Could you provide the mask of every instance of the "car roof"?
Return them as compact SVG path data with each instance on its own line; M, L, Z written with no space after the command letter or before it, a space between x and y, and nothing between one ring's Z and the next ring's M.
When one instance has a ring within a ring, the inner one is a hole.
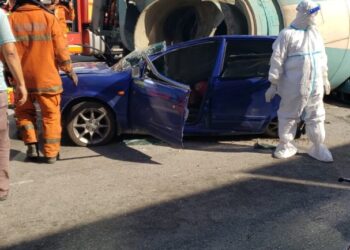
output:
M177 43L176 44L167 46L167 49L171 49L179 47L182 47L204 42L207 41L216 41L225 39L246 40L269 40L273 41L278 37L276 36L271 36L251 35L222 35L220 36L215 36L202 38L190 40L188 41Z

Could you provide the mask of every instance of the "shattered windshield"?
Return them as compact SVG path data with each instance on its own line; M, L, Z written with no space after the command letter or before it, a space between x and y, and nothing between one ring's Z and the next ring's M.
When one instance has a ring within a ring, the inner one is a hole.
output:
M138 65L142 59L142 55L144 54L148 56L156 53L165 51L166 49L166 44L165 42L162 42L151 45L145 49L139 50L135 50L131 52L126 56L122 58L119 62L112 66L112 70L117 71L123 71L131 67Z

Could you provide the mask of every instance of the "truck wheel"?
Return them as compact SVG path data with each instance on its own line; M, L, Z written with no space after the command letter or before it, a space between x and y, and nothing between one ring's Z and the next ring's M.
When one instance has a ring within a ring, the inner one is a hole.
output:
M115 120L112 114L107 107L100 103L96 102L82 102L77 104L72 107L68 116L66 127L67 133L72 142L80 146L94 146L106 144L114 137L115 133Z

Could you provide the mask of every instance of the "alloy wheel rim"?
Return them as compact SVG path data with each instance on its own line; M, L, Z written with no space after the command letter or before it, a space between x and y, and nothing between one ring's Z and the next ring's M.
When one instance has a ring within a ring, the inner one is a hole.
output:
M106 138L110 132L111 126L111 122L107 115L106 109L98 108L88 108L84 109L76 115L73 121L73 132L76 138L83 143L89 145L95 145L102 142Z

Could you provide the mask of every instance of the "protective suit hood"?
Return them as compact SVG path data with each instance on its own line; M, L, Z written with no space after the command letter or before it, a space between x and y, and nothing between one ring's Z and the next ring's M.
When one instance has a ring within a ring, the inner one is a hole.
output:
M302 0L298 5L296 9L297 11L297 15L296 17L291 24L291 27L297 29L303 30L307 30L309 28L316 27L316 17L320 8L318 4L311 0Z

